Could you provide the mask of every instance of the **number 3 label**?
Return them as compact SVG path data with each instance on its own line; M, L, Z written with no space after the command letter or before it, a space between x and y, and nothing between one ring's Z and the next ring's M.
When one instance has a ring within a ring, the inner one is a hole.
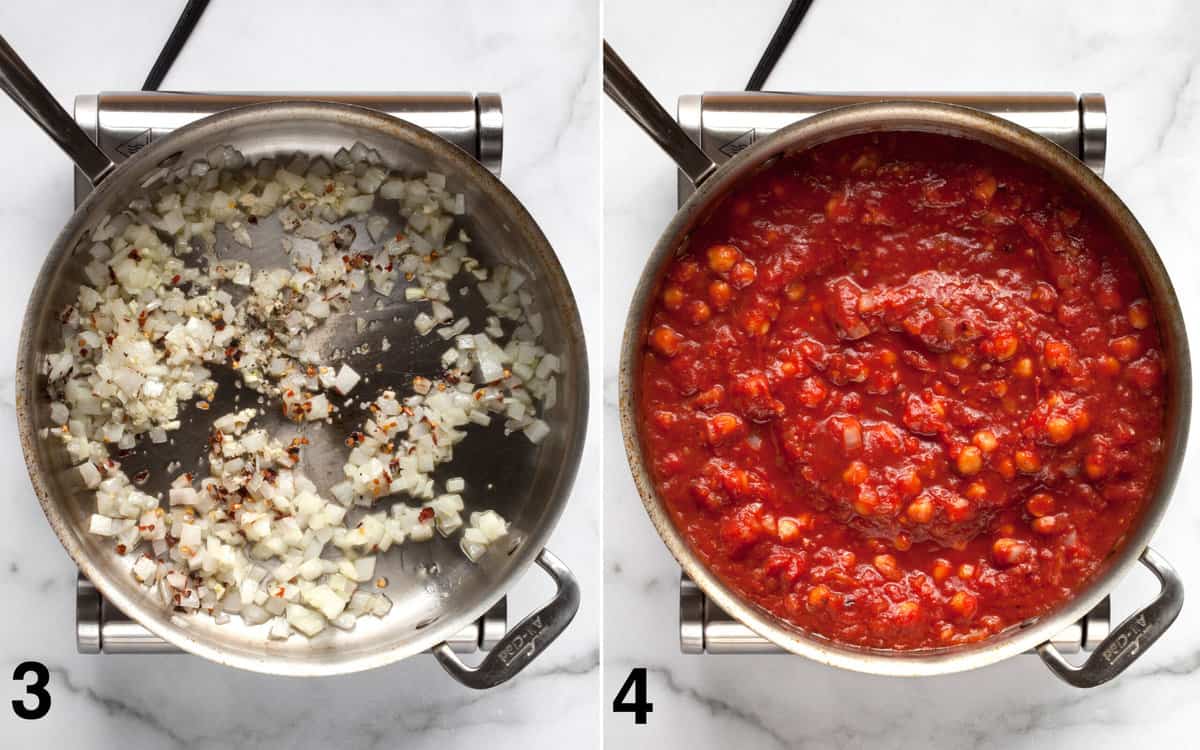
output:
M34 675L34 680L26 684L26 698L19 700L12 700L13 712L20 718L27 720L35 720L44 717L48 712L51 706L51 697L46 688L49 681L49 671L45 665L39 662L27 661L18 665L13 674L13 681L24 681L29 674Z

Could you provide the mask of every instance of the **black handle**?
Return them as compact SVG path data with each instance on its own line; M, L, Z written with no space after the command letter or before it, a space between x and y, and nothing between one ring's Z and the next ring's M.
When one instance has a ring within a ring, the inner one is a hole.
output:
M93 185L97 184L116 166L111 161L74 121L6 41L0 36L0 86L22 110L44 130L75 163Z
M687 135L605 41L603 46L604 84L605 93L624 111L672 158L693 184L697 186L717 169L716 165Z

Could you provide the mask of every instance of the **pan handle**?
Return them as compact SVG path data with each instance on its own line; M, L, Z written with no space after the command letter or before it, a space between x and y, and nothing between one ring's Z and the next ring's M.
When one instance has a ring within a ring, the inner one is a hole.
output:
M1093 653L1081 666L1077 667L1068 662L1050 641L1037 647L1040 657L1056 676L1075 687L1088 688L1099 686L1119 675L1126 669L1168 629L1181 611L1183 600L1183 589L1181 580L1174 568L1151 548L1147 547L1138 559L1160 580L1160 590L1154 601L1122 622L1096 647Z
M448 643L444 642L434 647L432 652L444 669L463 685L475 689L487 689L502 684L520 672L549 646L566 628L575 616L580 603L580 592L577 581L568 568L555 556L543 547L536 561L555 581L557 589L553 599L543 607L525 618L501 638L476 668L469 667L454 653Z
M93 185L97 184L116 166L74 121L11 47L4 38L0 35L0 86L24 112L42 128L75 163Z
M698 186L717 169L716 165L688 136L605 41L603 45L604 92L649 135L676 163L694 185Z

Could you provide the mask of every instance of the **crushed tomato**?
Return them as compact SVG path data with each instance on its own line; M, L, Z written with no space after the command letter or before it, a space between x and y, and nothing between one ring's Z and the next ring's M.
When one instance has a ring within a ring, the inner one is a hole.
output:
M677 526L707 565L745 597L810 632L849 644L890 649L917 649L977 642L1056 607L1092 577L1135 520L1153 489L1162 450L1164 357L1148 294L1131 261L1099 214L1036 168L983 145L943 136L891 133L846 138L783 159L743 182L722 202L672 261L653 304L642 361L640 429L652 476Z

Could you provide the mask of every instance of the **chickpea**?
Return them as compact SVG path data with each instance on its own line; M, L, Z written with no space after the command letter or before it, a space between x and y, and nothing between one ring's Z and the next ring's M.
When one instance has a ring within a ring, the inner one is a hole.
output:
M708 287L708 294L709 300L717 310L723 310L729 305L732 300L733 294L733 289L727 282L718 279L711 282Z
M912 545L912 541L911 536L904 532L900 532L892 539L892 544L895 549L902 552L910 549Z
M918 602L909 600L897 604L893 609L893 613L894 621L900 625L909 625L914 623L919 619L921 608Z
M859 155L851 166L851 171L855 173L860 173L869 172L875 169L878 165L879 161L879 157L878 153L872 150L866 150Z
M1038 282L1032 291L1031 296L1031 301L1035 307L1044 313L1049 313L1054 310L1057 303L1058 293L1051 285L1045 282Z
M879 554L873 560L873 565L886 579L894 581L899 580L902 575L895 557L889 554Z
M777 530L778 536L781 542L788 544L798 541L802 535L800 524L794 518L788 517L783 517L777 521Z
M931 568L931 574L935 581L940 583L949 577L953 570L952 566L949 561L940 558L935 560Z
M1096 359L1096 370L1098 374L1110 377L1114 377L1120 373L1121 367L1119 360L1111 355L1104 355Z
M946 516L950 521L955 522L965 521L974 515L974 511L970 502L966 498L954 496L945 502L945 512Z
M868 477L868 467L861 461L856 460L851 462L843 472L842 477L845 483L852 486L857 486L862 484Z
M1064 370L1069 367L1073 359L1073 353L1070 344L1064 342L1050 341L1045 344L1043 351L1043 356L1047 367L1053 370Z
M988 342L986 351L991 357L997 361L1002 362L1009 360L1017 353L1019 346L1019 340L1017 336L1011 333L1003 333L994 335Z
M966 489L964 493L968 499L978 502L986 498L988 493L986 484L977 481L970 484Z
M728 273L741 258L741 254L739 250L731 245L724 244L722 245L715 245L707 249L707 259L709 268L716 273Z
M794 302L798 302L804 298L806 291L806 285L802 282L791 282L785 289L785 294L788 300Z
M666 357L673 357L677 355L684 340L683 336L666 325L661 325L654 328L650 333L650 345L653 350Z
M972 439L973 444L981 450L984 454L993 452L998 444L997 439L992 431L988 430L981 430L976 432Z
M1044 535L1053 535L1063 530L1062 525L1059 521L1058 516L1044 516L1035 519L1030 526L1036 533Z
M703 409L719 405L722 401L724 396L724 387L718 384L696 395L694 399L694 404Z
M1141 344L1138 338L1133 335L1127 335L1115 339L1109 343L1109 349L1116 358L1122 362L1130 362L1141 354Z
M959 353L955 353L949 356L949 361L952 367L959 370L965 370L970 366L971 360L966 355Z
M976 198L985 203L988 203L996 193L998 185L994 176L987 174L977 183L973 191Z
M1009 537L998 538L993 544L992 553L993 560L1000 566L1009 567L1019 564L1026 556L1029 551L1029 546L1025 543Z
M1073 421L1064 417L1056 416L1047 420L1046 425L1046 431L1047 435L1052 442L1058 446L1070 441L1074 437L1076 425Z
M1017 470L1023 473L1030 474L1038 472L1041 468L1041 462L1038 454L1035 450L1022 449L1015 452L1013 457Z
M1022 378L1028 378L1032 376L1033 372L1033 364L1031 358L1025 357L1020 359L1015 363L1012 371L1015 376Z
M662 298L664 306L669 310L673 311L677 310L682 306L685 295L683 289L675 285L670 285L663 291Z
M710 307L702 300L692 300L688 306L688 319L694 325L701 325L711 319L712 312Z
M807 604L810 611L818 610L824 607L830 596L831 592L829 588L823 584L818 584L809 590L807 598Z
M739 433L744 426L742 419L735 414L725 413L719 413L709 418L706 423L706 431L708 442L714 445L722 443Z
M1129 306L1128 313L1128 318L1130 323L1134 329L1141 330L1148 328L1152 321L1152 316L1148 300L1140 299L1135 301Z
M665 430L674 427L679 421L679 415L670 411L660 409L653 413L652 418L657 426Z
M730 271L729 276L733 285L740 289L748 286L754 282L756 278L756 269L753 263L744 260L736 263Z
M956 467L959 473L968 476L976 474L982 469L983 462L981 448L972 445L965 447L960 451L956 461Z
M915 523L920 524L927 524L933 519L934 513L934 505L931 499L927 497L920 497L909 504L906 510L907 517Z
M959 616L964 619L971 619L977 610L978 606L978 598L966 591L957 591L951 598L948 603L949 608Z
M860 485L858 491L858 496L853 505L856 512L862 516L870 516L875 514L879 504L879 497L875 490L868 486Z
M958 567L957 576L963 580L972 580L976 574L976 566L970 563L963 563Z
M1108 474L1109 468L1106 454L1098 450L1094 450L1087 455L1084 460L1084 469L1087 476L1093 481L1097 481L1103 478Z
M1032 515L1039 518L1054 513L1056 508L1056 502L1054 497L1048 493L1040 492L1029 497L1025 505L1027 511Z

